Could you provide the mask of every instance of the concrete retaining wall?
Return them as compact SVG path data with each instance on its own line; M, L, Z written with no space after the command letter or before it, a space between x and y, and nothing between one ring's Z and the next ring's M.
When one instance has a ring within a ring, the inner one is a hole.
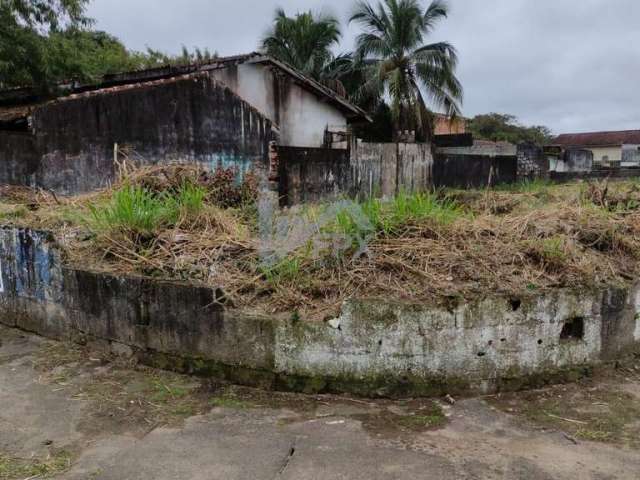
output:
M466 391L488 392L543 384L585 374L591 367L623 356L640 348L640 286L575 292L565 290L519 298L487 298L478 302L443 307L378 300L353 300L346 302L339 317L327 322L311 323L289 318L255 317L225 308L224 292L206 287L84 271L63 266L61 253L50 234L26 229L0 228L0 323L56 338L92 341L138 355L146 363L187 372L214 375L239 383L310 392L352 392L367 395L402 395L456 393Z

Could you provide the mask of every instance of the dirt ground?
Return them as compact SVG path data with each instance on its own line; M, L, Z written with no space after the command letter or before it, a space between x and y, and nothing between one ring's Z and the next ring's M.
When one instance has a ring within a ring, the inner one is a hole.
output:
M389 401L323 395L309 396L258 391L136 366L124 359L104 358L76 346L54 342L0 326L0 479L175 479L293 479L439 479L640 479L640 365L605 371L587 382L513 394L463 399L451 404L444 399Z

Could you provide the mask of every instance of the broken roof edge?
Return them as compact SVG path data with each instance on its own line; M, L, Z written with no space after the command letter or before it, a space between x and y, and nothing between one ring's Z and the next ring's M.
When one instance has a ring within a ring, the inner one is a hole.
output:
M291 76L300 86L319 96L328 99L337 108L343 112L352 123L362 120L368 122L372 122L372 118L363 110L327 87L285 63L267 55L257 52L253 52L246 54L217 58L204 63L197 63L179 66L168 65L154 68L109 74L103 75L101 83L87 84L76 84L64 83L58 84L58 88L65 91L71 96L88 92L98 92L115 87L177 77L190 74L225 68L231 64L258 63L269 63ZM0 98L5 98L13 92L18 90L22 92L31 90L27 87L25 88L0 91ZM62 95L53 100L66 97Z
M640 130L633 130L603 131L593 132L567 133L558 135L552 140L551 145L562 147L590 147L594 148L601 147L615 147L627 144L631 144L636 145L640 144Z

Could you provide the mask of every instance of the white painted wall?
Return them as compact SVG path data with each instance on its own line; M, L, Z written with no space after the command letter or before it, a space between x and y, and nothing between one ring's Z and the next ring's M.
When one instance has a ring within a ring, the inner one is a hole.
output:
M592 151L594 157L594 161L597 162L606 163L605 157L606 159L607 157L609 162L620 162L622 155L622 149L620 145L616 147L600 147L586 148Z
M268 66L260 64L242 64L238 66L213 71L212 76L224 83L232 90L266 116L280 129L280 144L284 146L313 147L323 147L325 129L330 126L333 131L346 131L347 119L338 109L323 101L312 93L291 82L288 87L282 89L280 101L278 103L275 88L274 75Z
M345 131L347 122L343 114L334 107L326 103L319 101L317 97L309 92L293 84L289 90L287 97L283 98L281 114L281 144L286 145L312 147L322 147L324 140L325 131L329 126L334 131Z

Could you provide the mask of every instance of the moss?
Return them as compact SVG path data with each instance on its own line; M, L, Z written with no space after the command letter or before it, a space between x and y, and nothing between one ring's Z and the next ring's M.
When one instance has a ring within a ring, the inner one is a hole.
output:
M592 376L594 371L594 367L590 365L581 365L562 369L548 370L531 374L523 374L516 369L499 378L496 384L496 390L505 392L516 391L527 389L540 388L549 385L575 382Z
M255 407L252 403L239 398L231 392L227 391L221 395L209 399L209 405L222 408L233 409L245 409Z

